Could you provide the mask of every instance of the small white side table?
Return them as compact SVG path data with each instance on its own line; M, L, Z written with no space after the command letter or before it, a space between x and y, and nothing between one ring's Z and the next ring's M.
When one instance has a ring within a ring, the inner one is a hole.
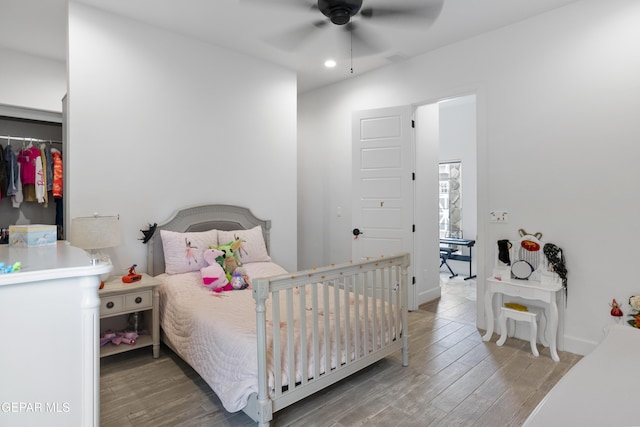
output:
M505 295L531 300L536 300L545 303L547 324L545 337L548 342L552 359L557 362L560 360L557 351L557 338L559 322L557 296L563 287L560 282L545 283L529 280L520 280L507 278L500 280L492 277L486 278L485 296L485 310L487 325L487 330L483 338L484 341L489 341L493 335L495 322L493 310L493 300L494 294Z
M123 283L120 276L109 279L99 293L101 302L100 311L100 319L116 316L126 316L131 313L144 312L146 319L151 319L150 325L147 320L147 326L151 331L151 335L140 335L134 346L124 343L117 345L108 343L100 348L100 357L111 355L147 346L153 346L153 357L158 359L160 346L159 329L159 297L158 286L160 282L156 279L146 274L142 274L142 279L134 283Z

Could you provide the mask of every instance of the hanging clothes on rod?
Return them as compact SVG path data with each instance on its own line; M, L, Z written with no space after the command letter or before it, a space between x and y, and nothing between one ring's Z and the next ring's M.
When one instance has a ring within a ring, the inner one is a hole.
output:
M40 150L33 146L31 142L23 142L23 147L16 157L20 168L20 177L23 188L22 187L25 202L34 202L38 201L36 194L36 179L38 170L42 170L40 155Z
M27 213L34 213L42 223L53 224L57 226L59 240L64 238L63 169L62 152L66 145L61 139L59 134L41 133L37 129L33 132L26 130L19 133L23 135L31 133L40 136L51 136L50 138L44 137L15 136L8 134L7 130L2 130L0 136L0 228L7 228L10 224L6 223L16 216L12 209L28 209ZM34 209L35 204L42 206L42 210ZM28 218L22 213L18 216ZM24 202L32 202L30 206Z
M0 135L0 139L3 139L9 141L7 142L16 141L26 142L39 143L47 143L62 144L62 141L47 139L27 137L21 137L4 135Z
M0 144L3 152L1 165L5 166L3 170L4 174L0 173L0 200L6 197L11 197L13 208L19 208L22 202L37 202L47 207L50 198L48 192L51 191L54 198L58 199L62 198L62 159L61 150L51 144L62 144L62 142L51 139L47 139L27 137L16 137L9 135L0 135L0 141L5 138L8 143L4 149ZM14 141L20 143L20 145L13 144ZM53 151L58 152L55 157Z
M16 154L9 143L4 150L4 157L6 165L7 181L7 185L6 196L11 198L13 208L19 208L23 200L22 187L20 180L20 172Z
M5 152L4 148L0 145L0 200L7 197L7 195L9 180L8 171L10 170L10 166L5 159ZM0 235L0 242L2 238Z
M53 167L53 183L52 194L54 198L62 198L63 186L63 168L62 153L56 149L52 149Z

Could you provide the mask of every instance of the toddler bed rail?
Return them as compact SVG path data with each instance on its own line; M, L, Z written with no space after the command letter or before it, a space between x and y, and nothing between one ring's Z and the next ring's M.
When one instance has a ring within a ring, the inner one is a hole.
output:
M258 393L251 396L244 411L262 426L268 426L273 413L344 378L398 350L402 350L402 364L407 367L409 338L407 323L409 254L396 255L298 272L293 274L254 280L253 293L256 304L259 385Z

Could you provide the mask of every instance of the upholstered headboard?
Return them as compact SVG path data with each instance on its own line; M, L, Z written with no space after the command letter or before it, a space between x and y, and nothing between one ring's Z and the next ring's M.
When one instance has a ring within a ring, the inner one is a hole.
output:
M267 250L270 251L270 233L271 221L258 219L249 209L239 206L215 204L186 207L175 212L169 220L158 225L153 236L148 242L147 273L153 276L164 273L165 269L163 246L159 230L166 230L180 232L198 232L214 229L228 231L243 229L250 229L258 225L262 226L263 234Z

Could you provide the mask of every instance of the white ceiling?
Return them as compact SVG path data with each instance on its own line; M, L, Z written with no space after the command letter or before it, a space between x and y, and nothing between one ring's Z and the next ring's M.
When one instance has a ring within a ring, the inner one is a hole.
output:
M414 20L404 20L394 25L356 16L353 21L380 50L374 54L361 56L361 46L354 42L352 61L349 35L342 28L330 24L316 29L311 36L303 39L295 37L277 38L297 29L312 27L315 22L326 18L316 9L311 9L312 0L76 0L82 3L120 15L168 29L179 33L270 61L296 71L298 76L298 90L301 92L328 84L489 31L496 29L578 0L394 0L364 0L363 7L434 4L437 10L443 1L440 13L432 24L427 20L419 25L407 25ZM13 49L59 60L66 60L67 0L0 0L0 44ZM283 40L298 40L304 40L293 49L282 49ZM322 65L329 56L339 63L334 69L327 69Z

